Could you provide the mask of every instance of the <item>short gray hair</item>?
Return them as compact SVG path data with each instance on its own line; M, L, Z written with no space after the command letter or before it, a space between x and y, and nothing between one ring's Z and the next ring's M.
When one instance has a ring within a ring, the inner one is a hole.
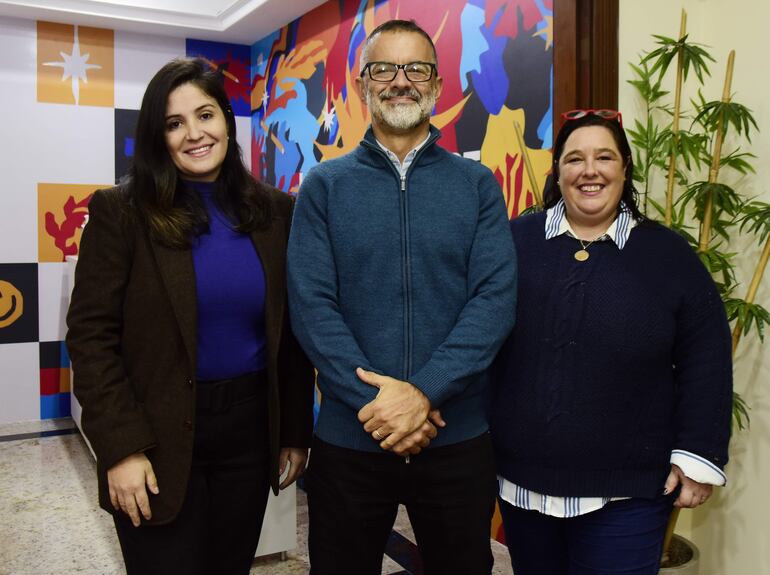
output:
M370 33L365 42L361 52L360 63L360 71L363 71L364 66L369 62L367 56L370 48L374 41L380 34L388 32L401 32L416 33L424 37L428 42L432 51L436 66L438 66L438 61L436 49L432 39L428 33L424 30L413 20L392 19L383 23L378 26Z

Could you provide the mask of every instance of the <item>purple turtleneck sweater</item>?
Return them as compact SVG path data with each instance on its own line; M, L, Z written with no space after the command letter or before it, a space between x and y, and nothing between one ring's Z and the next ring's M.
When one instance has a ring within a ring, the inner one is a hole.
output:
M224 379L263 369L266 364L266 342L264 322L264 309L266 288L263 268L250 235L233 230L233 225L214 203L214 183L197 183L189 184L199 192L209 216L209 230L193 240L192 251L196 280L197 308L197 379L202 380Z

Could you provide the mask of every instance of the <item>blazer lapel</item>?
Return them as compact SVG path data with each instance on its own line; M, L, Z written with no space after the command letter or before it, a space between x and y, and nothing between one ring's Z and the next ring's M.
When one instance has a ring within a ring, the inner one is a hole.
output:
M151 242L162 280L165 286L181 332L183 341L194 371L196 364L197 338L196 340L197 308L195 276L191 249L182 250L169 248L155 242Z
M265 276L266 284L265 313L265 328L268 350L271 358L276 359L282 330L285 300L286 283L285 258L285 236L281 232L281 220L274 218L269 229L256 231L250 234L262 264Z

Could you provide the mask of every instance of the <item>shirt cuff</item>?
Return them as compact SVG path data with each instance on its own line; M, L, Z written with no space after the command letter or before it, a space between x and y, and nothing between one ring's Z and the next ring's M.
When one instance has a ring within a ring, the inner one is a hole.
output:
M726 475L717 467L707 460L693 453L683 450L672 450L670 463L679 466L685 475L689 478L697 482L717 486L722 486L726 484Z

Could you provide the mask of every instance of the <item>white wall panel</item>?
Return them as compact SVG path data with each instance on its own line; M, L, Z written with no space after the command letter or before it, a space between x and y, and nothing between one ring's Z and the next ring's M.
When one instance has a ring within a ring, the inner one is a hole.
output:
M63 341L66 334L66 314L69 298L70 287L68 281L65 263L42 263L38 264L39 336L39 341Z
M30 110L28 121L31 130L38 135L33 154L19 159L20 167L37 183L108 184L114 181L114 112L112 108L35 103L34 109Z
M40 415L39 351L37 342L32 343L6 344L0 345L0 423L6 423L39 419Z
M185 56L185 38L170 38L126 32L115 31L115 107L125 109L139 109L144 92L148 83L154 74L166 63L173 58Z
M23 263L37 261L36 189L33 180L39 159L36 154L36 146L39 136L32 127L30 121L36 103L35 84L36 55L35 42L35 23L31 21L6 18L0 18L0 108L3 112L3 136L0 140L0 155L3 174L0 193L0 263Z
M244 163L249 170L251 170L251 117L241 116L235 116L237 136L236 138L241 150Z

